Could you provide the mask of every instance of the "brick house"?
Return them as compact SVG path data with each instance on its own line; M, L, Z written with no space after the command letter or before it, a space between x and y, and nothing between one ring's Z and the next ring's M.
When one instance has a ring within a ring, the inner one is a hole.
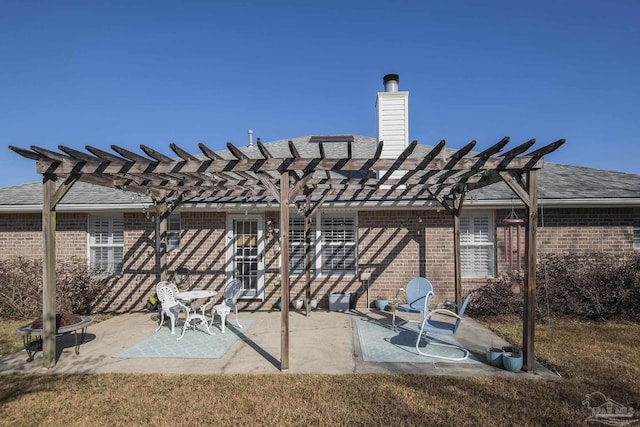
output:
M230 276L240 277L245 290L241 305L250 309L271 309L280 296L279 281L280 265L279 206L267 196L212 198L200 197L183 200L168 217L165 234L158 226L154 201L147 195L131 191L124 184L114 188L78 181L57 205L56 256L85 258L90 266L109 276L112 292L99 304L103 310L124 311L142 309L160 277L159 256L166 248L166 264L170 273L185 265L191 272L192 281L200 288L220 289ZM414 275L431 279L438 300L454 298L454 260L453 217L435 201L401 196L346 200L328 198L311 218L311 295L327 308L329 293L342 290L353 294L353 304L362 308L379 296L390 297ZM640 175L606 171L546 162L538 176L538 256L550 253L610 252L624 256L640 249ZM477 287L502 271L522 268L524 253L524 231L511 226L505 233L505 219L526 218L522 203L505 183L500 182L468 192L460 218L461 275L463 291ZM370 158L376 155L378 141L385 141L380 158L397 159L408 147L408 93L397 91L397 79L385 80L385 91L377 94L378 136L306 136L262 144L274 157L294 147L302 157L324 144L323 149L337 157ZM0 188L0 259L17 256L42 257L42 182ZM304 205L296 202L289 211L290 299L302 298L305 291L305 228ZM259 148L252 144L235 153L233 147L214 153L222 159L257 153ZM435 147L417 144L411 156L425 156ZM442 160L453 158L458 150L442 149ZM388 176L397 183L406 171L399 169ZM371 273L371 280L363 283L362 273ZM349 154L340 154L348 142ZM385 176L385 170L376 171L378 177Z

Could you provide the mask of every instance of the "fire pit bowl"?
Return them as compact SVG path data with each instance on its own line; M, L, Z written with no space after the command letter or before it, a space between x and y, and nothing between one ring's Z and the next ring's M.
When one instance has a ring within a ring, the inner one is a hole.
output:
M93 323L93 318L89 316L83 316L75 314L65 314L56 314L56 336L67 334L73 332L75 341L75 353L79 355L79 346L85 339L87 327ZM42 319L37 319L31 323L23 326L17 329L16 333L23 337L24 348L28 355L28 362L33 360L36 352L42 349L43 324ZM80 331L80 340L78 340L78 331Z

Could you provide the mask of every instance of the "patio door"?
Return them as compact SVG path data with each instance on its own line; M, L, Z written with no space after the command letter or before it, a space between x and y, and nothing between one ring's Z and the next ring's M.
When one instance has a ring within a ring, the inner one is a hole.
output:
M240 216L228 216L227 231L227 277L240 279L243 291L242 298L264 299L264 250L263 221L262 217Z

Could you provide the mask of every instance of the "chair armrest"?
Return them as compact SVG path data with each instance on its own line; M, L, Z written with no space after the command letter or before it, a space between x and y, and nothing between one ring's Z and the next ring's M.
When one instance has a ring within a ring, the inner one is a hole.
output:
M444 307L457 308L458 306L455 302L449 301L445 301L440 303L435 306L435 309L443 308Z
M403 288L399 288L396 293L393 300L394 306L397 305L398 301L399 294L401 293L401 292L406 294L406 290Z
M456 318L457 319L462 319L459 315L454 312L450 310L444 309L439 309L437 308L429 312L425 319L429 319L431 318L433 314L441 314Z
M430 291L425 295L424 302L424 315L429 312L429 307L431 300L433 297L433 293L434 292ZM434 309L439 307L435 306Z

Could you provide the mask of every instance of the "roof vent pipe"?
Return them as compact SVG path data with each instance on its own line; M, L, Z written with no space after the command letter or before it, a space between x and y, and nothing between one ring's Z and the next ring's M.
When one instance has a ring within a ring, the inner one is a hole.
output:
M248 136L249 146L253 146L253 132L250 128L248 131Z
M388 74L383 77L383 83L385 88L385 92L398 92L399 76L398 74Z

